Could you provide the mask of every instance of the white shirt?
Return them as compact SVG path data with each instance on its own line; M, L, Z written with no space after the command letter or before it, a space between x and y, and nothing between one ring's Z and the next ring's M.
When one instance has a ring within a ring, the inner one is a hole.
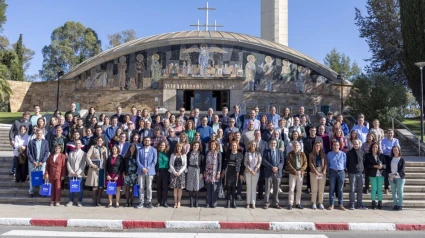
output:
M29 142L30 138L27 133L22 138L20 134L18 135L16 135L14 139L14 156L19 156L19 154L18 149L22 146L27 146Z
M58 155L59 154L55 154L53 158L54 164L56 162Z
M393 157L391 161L391 172L392 174L396 174L395 178L400 178L399 174L398 173L398 164L400 160L400 158Z
M255 168L255 153L253 153L249 152L250 166L251 170L254 170Z

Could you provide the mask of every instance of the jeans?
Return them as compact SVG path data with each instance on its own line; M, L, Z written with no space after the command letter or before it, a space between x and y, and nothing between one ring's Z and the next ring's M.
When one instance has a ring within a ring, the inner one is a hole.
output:
M215 182L213 183L209 182L205 182L206 188L207 186L206 204L210 206L211 207L213 207L217 205L218 193L218 186L219 182Z
M362 173L352 174L350 172L349 177L350 190L349 194L350 206L353 207L354 207L355 201L355 193L357 193L357 205L358 207L363 206L362 198L363 180L363 175Z
M18 157L17 156L14 156L13 160L12 158L12 166L11 173L15 174L16 173L16 169L17 161Z
M383 194L382 190L382 186L384 182L385 178L386 177L381 176L378 176L374 177L369 177L369 178L371 185L371 200L374 201L376 200L376 194L378 194L378 201L382 201Z
M31 173L34 169L34 165L30 162L28 160L28 170L30 175L32 174ZM29 175L30 184L29 182L30 187L29 190L29 194L33 194L34 192L34 188L31 183L31 176L30 177ZM46 163L44 162L41 167L36 167L39 169L43 172L43 176L45 172Z
M335 191L337 191L338 195L338 205L341 206L343 205L343 190L345 177L345 173L343 170L339 171L338 171L331 169L329 171L329 182L330 186L329 195L329 201L330 205L334 205L334 199Z
M403 199L404 193L403 193L405 181L405 179L399 178L394 178L394 181L396 182L390 182L392 195L393 203L394 206L403 206Z
M84 184L82 182L82 177L72 178L74 177L69 177L69 183L70 185L70 181L75 180L81 181L80 182L80 192L78 192L78 202L81 203L82 203L83 195L84 192L83 189ZM71 192L69 192L69 196L70 202L73 202L74 201L74 197L75 193Z
M144 197L145 193L144 188L146 188L147 196L147 203L151 203L152 195L152 184L153 176L149 176L148 174L141 174L143 175L138 175L139 193L139 200L142 205L144 201Z

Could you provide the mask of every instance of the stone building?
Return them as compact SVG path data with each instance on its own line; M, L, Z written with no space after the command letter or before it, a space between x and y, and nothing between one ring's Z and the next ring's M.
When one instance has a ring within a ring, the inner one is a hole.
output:
M132 106L150 109L158 105L173 111L183 106L188 110L196 107L203 111L211 107L215 110L221 110L224 106L231 107L238 104L247 109L258 104L264 111L269 105L288 106L330 106L334 109L339 109L341 82L337 77L337 73L310 57L284 45L244 34L220 31L182 31L156 35L135 40L105 51L85 61L60 78L60 109L65 110L71 101L79 102L82 108L95 107L97 111L112 111L119 105L128 110ZM31 110L33 104L39 104L44 110L51 110L56 107L57 81L50 82L10 82L14 93L11 97L11 111ZM351 83L344 81L344 96L348 94Z

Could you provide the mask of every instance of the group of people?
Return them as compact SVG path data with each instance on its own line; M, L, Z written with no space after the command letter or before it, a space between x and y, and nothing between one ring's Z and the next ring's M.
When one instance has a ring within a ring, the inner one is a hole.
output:
M119 207L121 191L125 191L126 207L152 208L152 183L156 182L157 196L157 206L167 207L168 189L173 187L174 197L174 208L180 208L183 189L189 192L190 207L199 207L199 190L206 190L206 207L216 208L220 192L225 191L226 207L237 207L236 200L242 200L242 184L246 181L246 208L255 208L257 199L264 200L264 209L272 208L281 209L278 195L285 170L289 175L288 209L297 208L302 210L301 195L305 175L307 188L304 192L311 193L311 209L324 209L324 188L329 178L329 210L334 209L336 193L339 210L345 210L343 203L344 174L348 172L350 192L350 209L368 209L362 204L363 193L371 193L372 209L382 209L383 184L387 194L390 184L395 210L401 210L403 205L403 189L405 181L404 164L399 143L391 129L385 135L377 120L373 120L373 127L369 128L361 113L356 124L350 131L342 115L333 116L332 111L320 120L319 125L312 125L309 116L304 113L304 107L299 107L299 114L293 115L288 107L284 109L282 115L277 114L276 107L270 107L269 113L260 115L258 107L253 108L247 116L241 114L238 104L233 107L233 113L229 115L229 109L224 107L220 115L214 113L213 109L209 108L206 115L201 117L198 108L193 109L188 117L183 107L176 116L167 111L163 116L156 107L151 115L146 109L141 110L131 107L131 114L123 114L121 107L116 107L116 113L110 117L103 114L98 116L94 108L90 108L85 118L80 117L73 102L63 117L61 112L55 112L47 125L45 117L40 114L40 106L34 106L34 114L25 111L22 119L15 121L10 131L10 139L15 155L11 174L15 174L16 182L24 182L32 171L42 170L45 178L52 184L51 206L59 205L65 178L81 184L76 206L82 206L83 182L92 189L92 206L101 206L100 199L104 190L112 182L116 187L114 205L112 195L108 194L109 202L106 207ZM74 192L70 192L68 206L74 205ZM30 180L29 198L35 195ZM136 195L139 203L132 205Z

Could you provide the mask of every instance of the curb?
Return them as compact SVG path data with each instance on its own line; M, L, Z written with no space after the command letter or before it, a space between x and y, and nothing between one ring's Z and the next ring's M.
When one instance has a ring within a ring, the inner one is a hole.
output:
M90 219L46 219L24 218L0 218L0 225L5 226L28 226L51 227L63 227L96 228L120 230L137 229L200 229L211 230L224 229L253 230L295 231L313 231L317 230L324 231L340 231L344 230L351 231L417 231L421 230L425 231L425 224L406 224L384 223L325 223L303 222L243 222L221 221L153 221L131 220L112 220Z

